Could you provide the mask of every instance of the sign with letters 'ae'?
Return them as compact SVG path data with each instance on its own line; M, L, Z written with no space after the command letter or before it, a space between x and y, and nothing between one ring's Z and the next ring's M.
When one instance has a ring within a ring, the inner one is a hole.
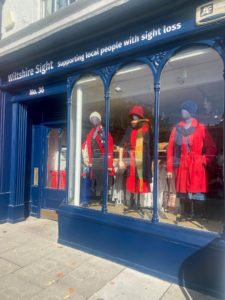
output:
M197 6L196 15L196 24L199 25L203 25L225 19L225 0L216 0L209 2L198 7Z

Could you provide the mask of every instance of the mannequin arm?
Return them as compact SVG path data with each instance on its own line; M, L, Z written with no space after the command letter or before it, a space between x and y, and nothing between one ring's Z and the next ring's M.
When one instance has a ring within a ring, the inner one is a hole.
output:
M125 168L125 164L123 160L123 157L124 149L120 147L119 150L119 159L118 164L120 169L124 169Z
M204 141L205 147L205 162L203 162L207 165L211 163L214 159L216 155L217 151L217 149L214 141L211 135L207 129L205 127L205 143Z

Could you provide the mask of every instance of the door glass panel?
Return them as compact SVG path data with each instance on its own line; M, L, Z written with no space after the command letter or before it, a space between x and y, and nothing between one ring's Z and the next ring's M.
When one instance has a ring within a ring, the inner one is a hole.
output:
M49 188L56 189L61 189L65 190L66 188L66 154L67 150L66 135L66 131L65 129L55 128L51 128L53 129L49 129L48 140L48 146L47 169L47 185L45 185Z
M55 189L59 188L58 187L58 178L59 158L59 133L58 129L50 129L48 137L48 150L47 169L47 187Z
M61 189L65 190L66 188L66 160L67 150L66 135L66 131L64 128L61 133L60 140L60 176L59 185L59 189Z

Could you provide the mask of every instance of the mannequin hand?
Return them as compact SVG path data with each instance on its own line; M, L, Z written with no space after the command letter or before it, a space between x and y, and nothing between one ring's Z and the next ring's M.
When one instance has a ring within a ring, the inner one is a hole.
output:
M113 171L113 168L108 168L108 171L111 172Z
M125 164L123 160L119 160L118 165L120 170L121 169L125 169L126 168Z
M172 172L167 172L166 176L167 174L167 178L172 178Z

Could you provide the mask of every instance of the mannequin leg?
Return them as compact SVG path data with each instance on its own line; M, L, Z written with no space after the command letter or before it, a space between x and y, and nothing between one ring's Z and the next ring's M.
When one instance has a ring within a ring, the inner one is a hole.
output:
M132 193L130 196L130 208L134 208L136 203L135 202L135 195Z
M191 202L191 218L193 218L195 214L194 211L194 200L190 200Z

